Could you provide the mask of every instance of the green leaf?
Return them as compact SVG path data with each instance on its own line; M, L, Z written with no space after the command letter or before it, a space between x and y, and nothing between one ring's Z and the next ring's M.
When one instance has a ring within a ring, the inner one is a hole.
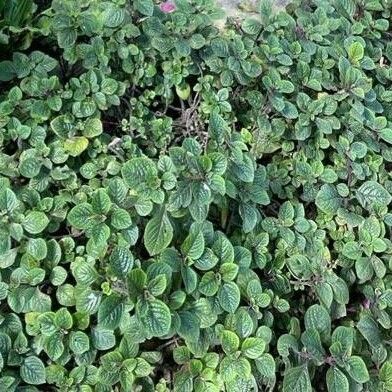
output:
M98 325L105 329L116 329L119 324L124 313L125 307L124 300L120 297L113 294L103 300L100 305L98 311Z
M106 215L109 211L111 207L112 204L110 198L105 189L98 189L93 195L92 199L92 203L91 203L93 211L97 214Z
M178 364L184 364L190 360L190 353L189 349L185 346L178 346L180 347L175 347L173 350L173 357L174 361Z
M253 18L247 18L243 21L242 25L242 29L245 33L253 35L258 35L261 30L262 27L259 21Z
M313 329L317 330L321 334L329 334L331 327L331 319L328 312L325 308L318 304L314 304L308 308L305 314L304 320L306 329Z
M342 251L343 255L349 258L349 259L356 260L362 255L362 250L359 244L360 243L358 243L354 241L350 241L350 242L345 243Z
M234 356L227 356L220 362L220 372L225 382L229 382L234 380L238 377L247 379L251 374L251 366L249 362L246 358L242 357L237 358Z
M328 282L331 286L334 294L334 298L337 303L343 305L347 304L349 301L349 292L347 284L342 278L336 276L328 281L327 277ZM328 276L332 278L332 275Z
M241 217L243 220L243 224L242 226L245 233L249 233L253 230L257 223L257 209L253 206L249 204L240 204L239 209L239 213Z
M49 223L49 220L45 214L45 213L38 211L32 211L27 214L22 223L23 228L29 233L32 234L36 234L40 233L46 228Z
M205 47L206 40L202 34L200 34L196 33L191 36L189 43L193 50L194 49L201 49L204 45Z
M182 100L186 100L189 98L190 94L190 88L189 84L186 84L182 85L178 85L175 87L176 93Z
M378 132L380 133L379 134L380 138L390 144L392 144L392 129L390 128L385 128Z
M41 238L30 238L28 242L26 251L37 260L43 260L47 255L47 246L45 241Z
M215 295L219 288L219 281L216 277L214 272L212 271L208 271L210 272L205 273L201 279L199 284L198 289L200 293L206 296L211 296Z
M383 291L379 298L381 304L385 304L385 306L390 307L392 307L392 289L388 289L384 291Z
M198 341L200 336L200 321L196 314L192 312L188 311L180 311L178 313L180 324L179 328L177 330L178 334L184 339L188 341Z
M137 11L138 11L143 15L148 16L152 16L154 9L154 5L153 0L135 0L134 5Z
M113 213L111 217L111 225L115 228L121 230L128 228L132 224L132 220L130 215L126 210L122 209L116 209Z
M32 0L21 0L17 1L7 1L4 11L4 18L7 24L15 27L20 26L32 11L32 7L33 3Z
M57 330L58 328L55 323L55 313L51 312L47 312L42 314L37 317L37 320L39 324L41 333L44 335L49 335L47 336L54 334Z
M234 262L234 248L230 241L223 235L221 233L217 233L217 237L213 245L212 249L214 253L219 259L221 263L229 263Z
M0 210L9 212L10 213L18 206L18 202L17 198L15 194L11 189L7 188L3 188L1 189L0 190Z
M238 307L240 303L240 291L237 285L233 282L228 282L223 284L218 293L219 304L220 304L223 310L230 313L234 313Z
M163 294L167 286L167 282L166 275L161 274L157 276L150 281L147 286L148 291L154 296L158 296Z
M354 329L352 328L347 327L343 326L339 326L333 331L332 336L332 343L339 343L342 349L342 351L346 356L350 356L351 354L354 341Z
M264 26L268 23L273 14L273 1L271 0L261 0L259 4L259 9L261 18Z
M163 209L159 212L147 223L144 234L144 243L148 252L151 256L156 255L163 251L171 242L173 237L173 229L169 219L165 211Z
M136 366L134 370L135 375L138 377L147 377L153 370L154 369L145 359L141 358L137 358L136 361Z
M16 74L13 63L12 61L5 60L7 61L1 61L0 64L0 81L7 82L11 80L16 77Z
M189 294L195 291L197 285L198 277L196 273L193 269L193 268L186 265L182 266L181 267L181 274L182 278L185 288L186 292Z
M171 324L171 316L170 311L167 305L161 301L157 299L152 299L150 300L139 300L136 305L136 313L142 325L146 330L147 334L151 336L160 337L165 335L169 332Z
M147 274L140 268L135 268L129 272L127 277L128 285L128 289L129 293L133 296L136 296L141 293L145 289L147 282Z
M136 203L135 206L135 208L137 212L140 216L146 216L150 214L153 209L153 203L149 200L145 200L141 198L139 198Z
M102 295L100 292L94 291L88 289L84 291L83 291L76 296L76 309L81 312L85 312L89 314L93 314L97 312L101 301Z
M239 180L244 182L247 183L252 183L254 180L254 163L250 158L249 156L245 155L243 158L243 160L232 165L231 169L234 174Z
M382 366L379 373L380 380L384 382L386 387L387 391L391 391L392 389L392 361L388 360Z
M285 102L285 104L283 110L280 112L284 115L283 116L289 119L294 119L298 118L298 111L296 106L290 102ZM283 61L281 58L280 62L282 63L283 62L285 66L286 65L291 65L292 63L291 58L290 61Z
M157 170L156 166L152 160L148 158L144 157L136 157L126 162L123 166L121 170L123 179L128 187L138 190L141 185L157 177Z
M64 345L62 341L62 338L60 333L56 333L46 338L44 345L44 347L46 352L51 360L55 361L59 359L63 353L64 351Z
M357 191L356 196L362 207L366 208L370 207L374 204L377 205L386 206L392 201L392 197L389 193L382 185L375 181L367 181L363 183Z
M87 203L82 203L73 207L68 214L68 217L67 217L69 224L77 229L81 229L88 228L90 224L90 221L93 215L93 209L91 205Z
M116 345L116 339L114 334L112 330L103 329L98 327L99 328L94 328L91 333L92 342L94 347L98 350L103 350L101 351L108 350Z
M35 385L45 384L45 368L43 363L38 357L34 356L28 356L23 362L20 368L20 373L22 380L28 384Z
M261 356L255 360L256 367L260 374L264 377L270 378L274 378L276 370L276 366L275 361L272 355L268 353L266 353Z
M309 375L307 365L303 365L301 366L291 368L285 372L283 382L283 392L312 392L312 388Z
M41 161L36 157L24 157L20 159L19 166L19 171L21 175L27 178L32 178L37 177L40 172L42 165Z
M223 281L228 282L234 280L237 275L239 270L239 266L237 264L233 263L223 263L220 268L220 273Z
M61 308L56 312L54 321L57 327L64 330L71 329L73 324L73 321L71 313L65 308Z
M314 329L306 329L301 336L301 340L307 352L309 352L318 364L322 364L324 360L326 354L321 341L320 335L318 331Z
M348 55L351 62L356 63L358 62L363 58L364 54L364 48L361 43L357 42L353 42L348 49Z
M222 331L221 342L223 351L227 354L233 353L237 351L239 347L240 342L238 337L234 332L227 330Z
M81 331L73 331L70 333L69 342L69 346L72 351L77 355L80 355L88 351L90 347L90 344L88 335Z
M247 337L243 342L241 348L242 353L247 357L251 359L256 359L260 357L264 353L265 347L266 346L264 340L260 338L254 337Z
M185 255L193 260L195 260L201 257L204 251L205 242L202 230L195 229L197 230L192 230L183 243L181 247L182 251Z
M227 130L228 126L224 119L223 118L220 114L214 111L211 115L209 121L209 133L213 139L215 139L219 145L220 144L223 143L225 134ZM223 169L227 168L226 167L226 162L224 162L223 165Z
M74 276L78 284L86 286L90 286L98 277L99 275L93 265L83 260L79 260L81 261L74 262L71 267L73 276Z
M325 213L331 214L336 213L338 209L341 205L341 197L337 191L336 188L328 184L321 185L322 186L317 194L315 201L316 205L319 209Z
M112 252L110 258L110 264L111 268L117 276L121 277L126 274L130 270L131 270L133 265L134 259L132 253L128 249L120 247L116 247Z
M95 101L91 98L86 98L82 101L75 101L72 106L72 112L77 118L81 118L93 116L95 113L97 108L96 105ZM86 138L87 142L89 141Z
M162 37L154 36L151 42L154 49L161 53L166 53L173 49L174 45L174 41L172 37ZM185 48L189 48L186 41L180 41L180 44L185 44Z
M375 347L379 346L382 342L382 338L377 324L375 320L369 315L363 314L360 319L357 325L358 329L366 340L367 340L371 347Z
M351 378L355 381L359 383L364 383L368 381L369 381L369 374L363 359L357 356L352 356L346 361L345 366L347 372Z
M90 118L85 121L83 128L83 136L87 137L88 138L93 138L100 135L103 131L102 123L101 123L100 119L96 118Z
M103 21L106 27L115 28L121 25L121 24L124 20L125 16L125 12L123 8L119 7L117 7L113 4L109 3L107 3L108 5L105 9L103 15Z
M74 126L73 121L73 117L70 115L61 115L59 116L54 118L50 123L51 128L54 133L58 136L63 139L68 139L71 135Z
M89 234L88 234L93 242L94 246L95 245L105 244L108 239L109 239L110 235L110 228L104 223L100 223L93 225L89 230Z
M349 383L344 373L336 367L332 367L327 370L326 379L327 386L328 392L349 392Z
M72 156L75 157L79 156L84 151L87 149L89 142L87 138L83 137L72 137L72 138L65 140L63 146L64 150Z

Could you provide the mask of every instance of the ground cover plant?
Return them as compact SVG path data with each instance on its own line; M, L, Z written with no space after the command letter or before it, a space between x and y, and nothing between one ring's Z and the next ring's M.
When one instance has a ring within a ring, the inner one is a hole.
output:
M254 15L241 21L231 18L222 26L222 12L213 0L180 0L163 2L151 0L5 0L0 3L0 391L108 392L112 391L245 392L249 391L320 392L392 391L392 240L392 195L392 41L390 0L293 0L284 11L268 0L261 0Z

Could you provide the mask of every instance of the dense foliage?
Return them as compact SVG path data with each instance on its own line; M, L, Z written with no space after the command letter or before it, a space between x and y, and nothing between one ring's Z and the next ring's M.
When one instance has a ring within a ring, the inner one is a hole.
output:
M101 392L120 391L237 392L256 391L312 392L392 391L392 213L387 211L392 199L392 41L390 0L295 0L282 12L267 0L260 1L259 14L240 22L229 19L223 28L217 21L222 15L213 0L178 0L174 3L149 0L55 0L51 1L4 0L0 10L0 391L38 391Z

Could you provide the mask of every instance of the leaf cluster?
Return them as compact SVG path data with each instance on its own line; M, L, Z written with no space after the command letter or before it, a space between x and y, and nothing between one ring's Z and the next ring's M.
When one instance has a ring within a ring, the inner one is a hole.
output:
M259 391L308 392L392 391L392 214L389 209L392 199L392 82L391 7L389 0L295 0L279 11L270 0L261 0L256 14L238 23L229 17L223 29L218 22L223 14L213 0L175 0L173 12L165 13L157 0L81 0L19 1L0 6L0 45L5 45L0 64L0 390L11 391L109 392L114 391L180 392Z

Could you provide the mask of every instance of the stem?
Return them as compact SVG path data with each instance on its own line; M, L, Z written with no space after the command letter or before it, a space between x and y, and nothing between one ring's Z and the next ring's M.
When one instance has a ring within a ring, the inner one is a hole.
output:
M177 345L179 338L180 337L175 337L166 342L156 348L156 351L160 351L165 348L169 346L174 343Z
M298 280L290 280L289 282L292 284L297 285L301 285L306 286L313 287L313 284L311 282Z

